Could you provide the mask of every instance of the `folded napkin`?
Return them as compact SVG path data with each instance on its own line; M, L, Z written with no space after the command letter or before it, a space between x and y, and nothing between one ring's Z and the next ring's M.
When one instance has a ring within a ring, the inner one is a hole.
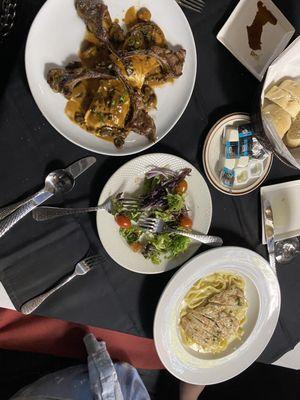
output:
M78 262L88 256L96 254L101 257L101 263L85 275L77 277L46 299L34 312L35 314L98 326L98 327L121 331L127 333L142 335L142 331L133 321L130 311L124 303L118 292L118 286L123 287L128 292L128 286L119 282L116 287L111 281L108 271L117 267L106 253L92 227L88 227L88 233L83 222L89 220L89 216L82 216L81 218L65 217L43 222L35 222L30 215L19 223L1 239L0 254L0 279L16 309L19 310L25 302L49 289L65 276L71 274Z
M47 226L42 233L41 228L36 222L35 224L38 229L30 230L31 235L24 235L24 229L31 225L28 219L23 226L23 220L7 234L7 237L3 237L4 244L1 248L0 253L2 257L0 260L0 278L17 311L24 302L47 290L65 275L71 273L74 269L76 263L85 257L89 250L89 242L84 232L76 221L68 219L67 224L65 220L58 220Z

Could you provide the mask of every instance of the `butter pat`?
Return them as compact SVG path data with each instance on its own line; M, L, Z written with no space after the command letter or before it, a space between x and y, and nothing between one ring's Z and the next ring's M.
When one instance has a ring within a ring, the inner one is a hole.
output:
M235 168L236 164L236 159L229 159L225 158L224 163L224 168L226 168L230 170L233 170Z
M234 142L239 140L238 130L235 128L231 126L226 126L225 131L225 143L229 141L230 142Z
M247 166L249 162L249 156L241 156L238 161L237 166L239 168L247 167Z

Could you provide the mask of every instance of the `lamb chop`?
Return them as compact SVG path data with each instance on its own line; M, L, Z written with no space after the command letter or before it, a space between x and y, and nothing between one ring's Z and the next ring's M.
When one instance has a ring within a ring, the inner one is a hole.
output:
M65 68L60 67L49 69L47 76L47 81L53 91L63 94L68 100L77 84L84 80L91 79L116 79L116 77L108 73L107 70L88 70L82 67L81 63L77 62L70 64Z

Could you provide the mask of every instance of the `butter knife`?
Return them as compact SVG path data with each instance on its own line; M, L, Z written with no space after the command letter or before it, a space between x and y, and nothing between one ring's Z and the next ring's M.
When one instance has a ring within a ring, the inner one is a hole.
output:
M276 265L275 250L274 229L274 224L273 213L271 205L269 201L265 199L263 201L263 206L264 226L265 234L269 256L269 262L272 269L276 272Z
M45 180L45 186L38 192L26 200L7 216L0 222L0 237L4 236L12 227L34 209L56 194L70 191L73 188L76 178L89 168L96 161L95 157L87 157L78 161L77 161L65 169L54 171L47 176Z

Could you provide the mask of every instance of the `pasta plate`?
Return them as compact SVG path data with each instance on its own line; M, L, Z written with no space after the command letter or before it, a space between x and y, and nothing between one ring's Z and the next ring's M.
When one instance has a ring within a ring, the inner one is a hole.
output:
M183 266L173 277L163 292L156 311L154 326L154 338L157 351L162 362L168 371L181 380L193 384L203 385L214 384L228 380L237 375L250 366L259 356L267 345L272 336L278 321L281 300L280 295L280 290L277 278L266 260L254 252L244 248L236 247L223 247L216 249L209 250L195 257ZM190 288L200 279L216 272L232 273L241 277L245 282L245 294L248 305L246 320L243 326L244 333L241 340L237 339L231 342L223 352L214 354L196 351L184 345L180 335L179 324L180 312L183 300Z

